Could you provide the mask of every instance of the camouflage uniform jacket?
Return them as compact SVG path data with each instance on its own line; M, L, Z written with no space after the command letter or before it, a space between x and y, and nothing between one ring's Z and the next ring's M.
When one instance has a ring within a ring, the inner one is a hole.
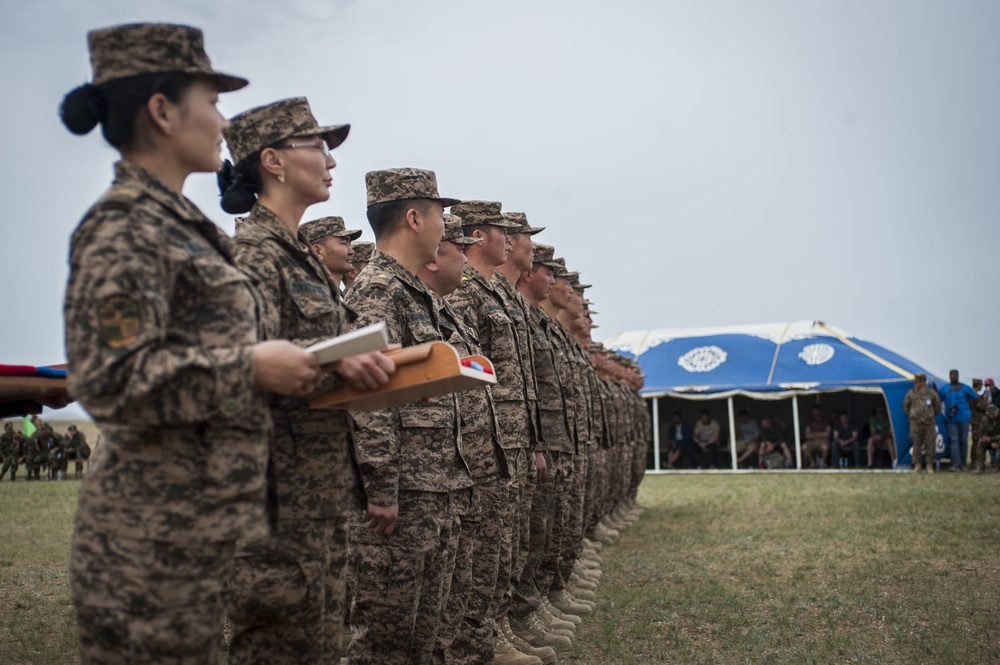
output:
M461 315L465 323L477 332L480 345L484 355L493 362L497 383L491 387L501 446L506 450L521 448L534 449L534 434L526 400L525 369L514 324L507 311L504 299L495 286L472 266L466 265L460 287L446 298L447 302Z
M620 406L617 402L617 395L612 383L606 376L598 374L597 378L598 384L598 392L604 421L601 436L601 443L603 447L616 447L620 445L623 421Z
M189 201L134 164L119 161L112 187L86 215L72 237L69 280L65 301L66 342L69 367L68 388L100 425L104 438L80 490L78 517L122 537L176 542L229 541L266 532L270 417L264 393L253 387L252 345L260 339L258 295L247 277L234 264L231 241Z
M463 456L474 479L481 479L501 474L506 475L507 466L505 453L499 444L492 396L489 387L457 392L460 412ZM457 312L444 300L435 296L440 308L440 326L443 338L456 348L460 356L481 355L475 331L463 323Z
M303 346L348 332L350 315L341 300L339 290L324 266L299 234L295 234L266 207L257 204L236 231L236 262L257 286L263 301L263 320L267 338L288 339ZM316 519L336 517L358 507L347 503L348 495L342 488L354 488L359 481L351 451L351 420L347 412L333 409L310 410L308 398L276 396L270 400L274 428L272 460L279 519ZM330 390L339 382L334 374L321 389Z
M532 348L537 387L540 435L537 450L567 453L575 453L575 444L570 437L568 418L572 417L572 409L567 406L566 398L572 399L572 394L562 383L567 380L568 376L560 376L559 366L566 363L564 355L556 350L558 343L553 332L553 327L559 327L558 323L554 321L540 308L529 305L527 312L529 325L532 332Z
M355 449L368 503L379 506L396 505L399 490L446 492L470 487L472 483L469 471L463 457L457 396L450 394L431 399L429 405L417 402L377 411L355 413ZM384 320L390 342L408 346L443 340L435 297L420 280L389 255L376 251L371 262L359 275L347 296L347 304L357 315L357 329Z
M622 445L632 445L635 441L635 434L636 430L635 413L632 405L630 392L626 385L619 381L612 381L617 403L620 410L622 424L622 428L620 441Z
M934 423L936 417L941 411L941 402L936 392L926 386L922 391L912 387L905 396L903 404L903 410L912 422L927 424Z
M4 433L0 435L0 462L3 462L16 456L14 449L15 447L13 434Z
M578 429L580 436L579 441L585 445L595 445L598 441L604 426L602 404L600 398L598 386L597 373L587 350L570 334L570 340L572 344L572 357L577 369L580 378L581 400L578 410Z
M589 425L587 420L590 400L582 365L577 356L579 345L563 326L546 313L552 323L547 330L552 334L550 339L557 356L557 369L562 381L564 392L564 402L566 406L568 431L576 453L582 446L586 444Z
M540 437L537 389L537 381L534 364L534 355L532 349L533 335L527 313L531 306L515 286L510 283L501 271L496 270L490 282L497 290L513 323L518 342L518 350L525 382L525 399L528 405L531 431L535 440Z
M1000 443L1000 418L993 419L988 415L986 415L981 418L980 424L979 437L989 437L990 444ZM973 442L978 445L978 441Z

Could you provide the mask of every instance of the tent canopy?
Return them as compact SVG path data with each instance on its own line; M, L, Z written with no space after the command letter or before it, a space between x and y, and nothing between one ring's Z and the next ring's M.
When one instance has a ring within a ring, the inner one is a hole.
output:
M819 321L798 322L709 328L665 329L623 332L606 341L604 345L637 359L646 377L643 394L715 392L733 390L762 392L860 386L882 386L887 383L911 383L914 374L926 371L918 365L879 345L855 338L844 331Z
M927 371L915 363L879 345L853 337L847 332L819 321L798 322L686 329L663 329L623 332L605 341L605 346L632 357L638 362L645 376L643 395L649 398L668 395L692 398L719 398L736 393L768 399L806 393L851 390L859 392L881 392L885 397L901 459L909 448L909 423L902 409L902 401L912 384L914 374Z

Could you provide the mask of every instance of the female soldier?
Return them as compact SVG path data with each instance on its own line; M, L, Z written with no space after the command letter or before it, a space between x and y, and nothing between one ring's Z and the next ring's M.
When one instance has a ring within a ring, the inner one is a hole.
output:
M81 488L72 544L70 571L84 663L153 662L216 663L225 589L236 537L266 534L270 417L263 391L302 395L313 390L321 377L314 357L286 341L259 342L258 295L234 262L230 240L181 193L188 174L217 171L224 120L215 107L218 93L242 88L246 80L214 72L204 51L201 31L181 25L135 24L93 31L88 35L94 81L67 94L61 109L62 120L73 133L86 134L100 121L105 139L121 153L112 187L85 216L72 237L65 314L70 390L100 425L104 439Z
M335 663L340 656L345 593L344 576L347 552L346 523L350 492L357 484L350 442L351 421L345 411L311 410L306 398L283 397L270 400L275 427L274 470L279 518L273 537L242 539L237 546L228 612L231 625L230 662L235 664L255 662L275 664ZM306 207L329 198L330 170L336 165L329 152L347 137L349 125L319 127L305 98L292 98L254 109L233 117L225 134L236 168L226 166L220 176L223 208L234 214L251 212L236 228L236 261L259 287L265 303L267 333L305 345L349 331L349 319L338 288L306 238L330 235L337 220L327 217L298 227ZM362 390L385 384L395 365L379 352L342 360L334 368L333 382L343 380Z

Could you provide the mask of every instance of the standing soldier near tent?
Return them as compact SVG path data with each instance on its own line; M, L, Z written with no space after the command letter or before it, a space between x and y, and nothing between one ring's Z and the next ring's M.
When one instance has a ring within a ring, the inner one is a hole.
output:
M973 470L973 473L982 473L984 470L986 450L997 450L1000 445L1000 407L994 404L988 404L985 409L985 415L981 419L979 430L979 438L973 442L979 454L974 459L979 460Z
M909 418L912 446L912 455L914 472L920 472L922 460L926 459L927 473L935 473L936 441L935 419L941 408L941 402L936 393L928 387L926 374L919 373L914 376L914 387L906 394L903 404L903 410Z
M0 482L10 469L12 483L15 480L18 467L18 463L21 452L15 445L15 433L11 422L4 423L4 432L0 437L0 462L4 463L0 471Z

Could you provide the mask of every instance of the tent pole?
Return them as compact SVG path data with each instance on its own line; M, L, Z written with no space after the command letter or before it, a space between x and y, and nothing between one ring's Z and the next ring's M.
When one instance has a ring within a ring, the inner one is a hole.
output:
M730 438L731 466L732 470L737 470L736 434L736 428L734 414L734 408L733 397L729 396L727 400L728 404L729 430Z
M797 401L797 395L792 395L793 417L794 437L796 466L798 470L802 469L801 447L800 434L799 413Z
M660 471L660 446L658 405L660 397L654 397L652 400L652 410L653 440L654 462L653 467L655 471Z

